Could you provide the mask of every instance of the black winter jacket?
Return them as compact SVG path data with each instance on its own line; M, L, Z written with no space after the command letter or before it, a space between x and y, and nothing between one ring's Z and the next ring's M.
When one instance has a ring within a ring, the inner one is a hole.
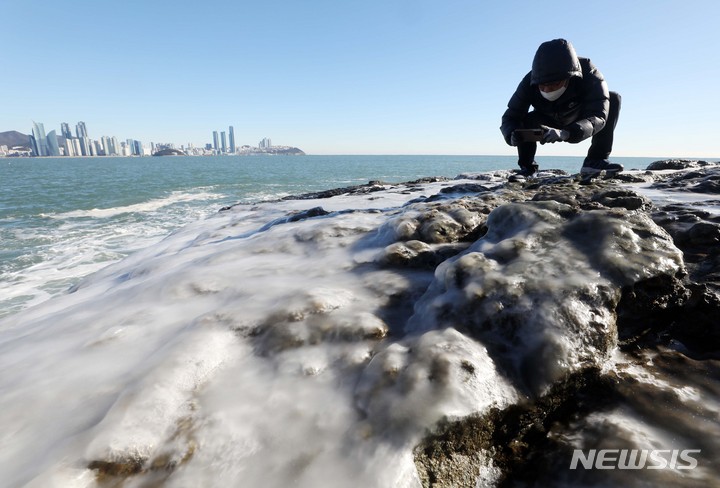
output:
M509 145L512 131L521 127L531 105L537 112L550 118L556 122L556 128L565 129L570 133L568 142L577 143L594 135L604 127L607 119L609 107L609 91L603 76L588 58L577 58L581 70L570 72L571 76L566 90L560 98L553 102L547 100L541 96L538 86L532 83L533 71L529 72L522 80L508 103L508 107L502 117L501 132Z

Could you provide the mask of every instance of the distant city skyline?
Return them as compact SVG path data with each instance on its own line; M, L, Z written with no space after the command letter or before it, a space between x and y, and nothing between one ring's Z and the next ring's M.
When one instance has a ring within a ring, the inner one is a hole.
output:
M53 157L68 156L72 157L101 156L149 156L160 150L178 148L185 153L193 155L215 155L243 153L236 144L233 125L228 127L227 138L225 131L221 131L218 138L218 131L212 131L212 142L197 146L192 143L185 144L165 143L154 143L144 144L140 141L135 139L129 139L120 142L116 136L102 136L98 139L89 138L86 122L81 121L76 124L74 135L68 122L60 122L61 145L55 129L46 133L44 123L32 121L31 132L28 136L31 156L40 157ZM267 150L273 147L270 138L262 138L255 146L245 145L241 147L246 153L248 149L258 149ZM13 148L1 147L0 156L6 155Z
M719 158L715 124L720 105L713 82L720 78L715 24L720 16L720 1L704 0L691 2L607 0L601 4L581 2L571 8L510 0L493 4L474 0L363 2L268 0L263 2L218 0L172 4L128 0L121 9L133 13L132 18L120 14L115 3L67 0L60 9L50 9L42 2L6 2L0 43L11 47L2 61L7 68L0 79L3 109L0 113L0 131L29 130L33 118L62 135L61 123L86 120L95 138L103 134L127 135L141 141L161 141L204 148L214 130L226 131L226 146L233 145L228 128L232 123L236 145L269 137L312 154L462 154L515 155L499 133L500 118L521 78L530 70L535 51L542 42L561 37L571 41L580 56L589 57L623 99L612 155ZM559 143L540 147L538 155L582 156L590 144L586 141L579 144ZM83 62L63 56L63 46L79 47Z

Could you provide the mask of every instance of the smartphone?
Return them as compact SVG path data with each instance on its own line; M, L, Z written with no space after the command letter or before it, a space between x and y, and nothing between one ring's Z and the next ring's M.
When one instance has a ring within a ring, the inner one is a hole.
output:
M542 140L543 136L543 129L515 129L514 133L519 142L538 142Z

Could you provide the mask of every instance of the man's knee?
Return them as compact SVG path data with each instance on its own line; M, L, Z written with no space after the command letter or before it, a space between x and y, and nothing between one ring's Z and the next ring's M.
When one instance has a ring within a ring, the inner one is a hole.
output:
M620 110L621 103L622 99L618 92L610 91L609 94L609 99L610 105L616 107L616 110Z

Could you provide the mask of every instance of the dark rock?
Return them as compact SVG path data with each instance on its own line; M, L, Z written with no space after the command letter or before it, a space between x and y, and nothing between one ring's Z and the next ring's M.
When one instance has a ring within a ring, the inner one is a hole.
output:
M591 200L598 202L607 207L614 208L622 207L628 210L649 209L652 205L649 199L641 196L630 190L616 189L612 190L604 191L595 195Z
M282 198L282 200L298 200L323 199L346 194L351 195L367 194L384 190L385 186L380 182L376 181L372 181L365 185L359 185L347 187L332 189L318 192L314 192L300 195L293 195Z
M707 222L701 222L694 225L688 230L687 235L689 243L693 245L704 246L712 246L720 243L720 225Z
M88 465L88 469L95 470L102 477L108 476L125 478L139 473L143 470L143 466L147 459L131 458L120 461L107 461L99 460L91 461Z
M690 297L690 292L677 277L665 275L645 280L623 288L621 298L616 309L617 319L618 338L624 348L632 351L641 341L646 345L653 345L660 341L660 336L682 315Z
M709 354L715 357L720 357L720 315L720 295L717 290L705 284L691 284L688 288L690 292L690 297L669 330L669 336L681 342L691 353L702 355Z
M701 193L720 193L720 182L715 179L708 179L701 181L695 186L688 190L691 191Z
M690 204L673 204L664 206L653 213L653 219L671 235L675 244L682 250L689 274L689 282L702 283L715 283L720 285L720 225L720 216L715 215L701 208L697 208Z
M406 183L408 185L416 185L430 183L441 182L445 182L451 180L447 177L435 176L432 177L426 177L411 181Z
M709 193L713 194L720 193L720 166L709 166L695 171L683 172L676 174L672 174L661 180L653 184L653 188L658 188L678 191L698 193Z
M434 433L427 436L414 450L415 463L423 488L448 488L465 487L474 488L483 466L481 452L491 457L493 466L501 471L496 487L523 486L552 486L535 484L539 478L550 479L557 470L567 471L567 461L570 457L570 446L564 446L549 434L556 425L618 403L617 379L609 375L602 375L598 369L590 368L578 372L555 384L548 393L529 404L517 404L501 410L493 407L487 414L469 416L458 420L441 422Z
M478 184L465 183L444 188L439 192L442 194L454 194L475 193L479 193L489 191L489 189L485 186Z
M697 167L701 165L702 163L707 164L706 162L702 162L697 160L679 159L670 159L666 160L662 160L656 161L650 164L646 169L649 171L672 170L679 170Z
M435 269L439 264L467 248L467 243L439 245L432 246L423 242L415 240L410 241L394 243L384 249L377 262L385 266L390 266L425 269Z
M616 175L614 177L615 180L625 183L638 183L651 182L655 180L652 174L647 172L642 174L636 173L627 173L623 172Z
M320 207L315 207L313 208L295 213L288 218L288 222L296 222L315 217L328 215L331 213Z

